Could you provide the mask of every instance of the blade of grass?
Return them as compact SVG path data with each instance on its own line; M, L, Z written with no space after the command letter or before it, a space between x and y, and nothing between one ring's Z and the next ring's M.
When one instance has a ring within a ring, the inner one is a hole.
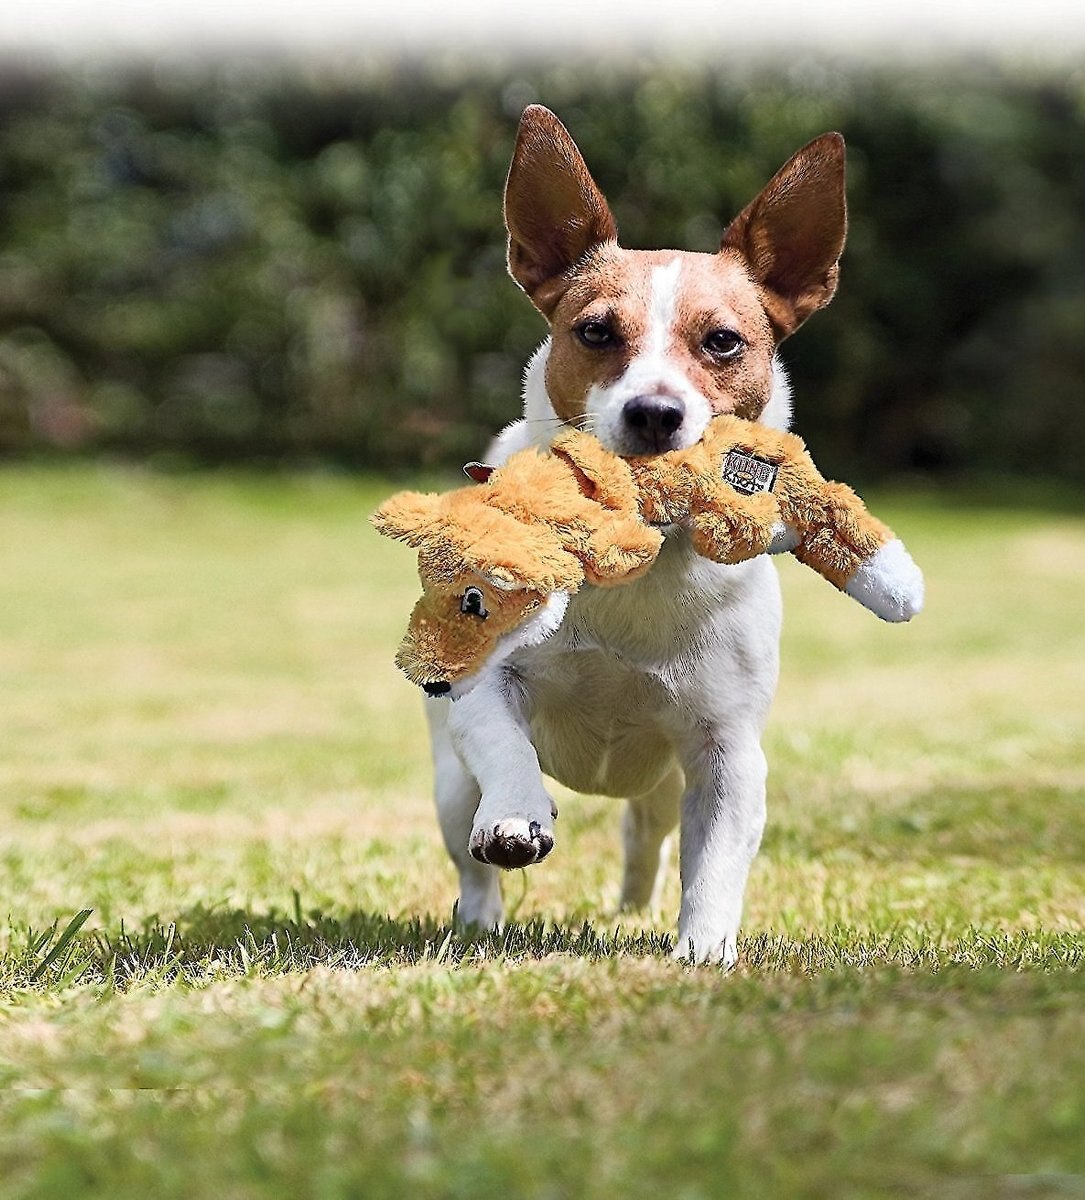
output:
M84 909L77 913L69 922L50 951L34 970L31 976L31 981L37 981L50 967L60 959L80 930L92 914L93 909Z

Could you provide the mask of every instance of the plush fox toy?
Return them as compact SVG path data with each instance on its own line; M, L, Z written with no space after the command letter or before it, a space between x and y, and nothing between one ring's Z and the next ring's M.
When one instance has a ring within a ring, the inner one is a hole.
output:
M522 450L501 467L471 472L485 482L440 495L405 492L390 498L372 517L378 531L418 547L422 590L396 663L431 695L445 694L476 675L484 664L549 636L560 624L569 598L585 582L605 587L631 580L652 566L669 526L687 529L695 551L719 563L736 563L765 552L788 551L887 621L907 621L923 607L923 577L902 544L847 485L824 480L798 437L726 415L712 419L702 440L689 448L642 458L618 458L587 432L571 431L559 435L548 451Z

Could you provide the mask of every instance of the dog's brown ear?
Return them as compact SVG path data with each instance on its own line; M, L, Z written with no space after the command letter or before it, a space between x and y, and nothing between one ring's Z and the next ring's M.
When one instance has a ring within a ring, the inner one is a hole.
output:
M522 115L505 191L504 211L508 238L508 266L511 275L545 316L550 316L562 293L561 276L595 245L616 239L616 227L606 200L594 182L574 141L559 120L545 107L531 104Z
M824 133L797 152L778 172L757 197L732 221L722 238L721 252L739 251L764 293L766 310L779 341L792 333L813 313L830 302L836 290L847 225L845 190L845 145L840 133Z

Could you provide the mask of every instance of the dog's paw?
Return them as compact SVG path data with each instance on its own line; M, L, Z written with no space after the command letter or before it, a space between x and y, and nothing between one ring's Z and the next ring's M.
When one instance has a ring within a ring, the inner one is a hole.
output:
M552 831L544 828L539 821L531 821L521 818L507 818L494 824L476 829L472 835L469 848L473 857L480 862L505 869L512 869L530 866L543 860L553 848L554 840Z
M689 965L716 965L730 971L736 964L738 959L737 941L733 936L716 941L707 938L698 942L689 937L684 938L680 936L671 954L673 960Z
M493 871L482 872L472 863L461 875L459 898L453 910L453 923L461 934L469 937L484 936L503 927L503 906L501 892L497 877Z
M454 927L461 936L470 940L485 938L494 932L500 932L503 927L503 911L499 892L497 901L480 907L465 906L462 899L454 906L452 917Z

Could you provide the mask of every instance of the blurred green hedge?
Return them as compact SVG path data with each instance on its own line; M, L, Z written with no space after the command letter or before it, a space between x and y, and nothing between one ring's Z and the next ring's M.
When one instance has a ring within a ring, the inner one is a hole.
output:
M521 366L544 332L541 320L504 274L501 191L519 110L534 99L551 105L571 128L614 208L625 245L714 249L722 226L797 146L824 129L838 128L848 137L851 231L838 299L784 348L797 386L799 424L825 466L850 475L978 467L1081 478L1085 417L1085 79L944 64L897 74L834 70L811 60L787 72L530 67L494 71L397 65L326 69L236 59L202 67L85 68L66 74L0 70L0 452L113 450L136 455L173 452L198 460L323 459L384 466L455 462L478 454L488 435L517 414Z

